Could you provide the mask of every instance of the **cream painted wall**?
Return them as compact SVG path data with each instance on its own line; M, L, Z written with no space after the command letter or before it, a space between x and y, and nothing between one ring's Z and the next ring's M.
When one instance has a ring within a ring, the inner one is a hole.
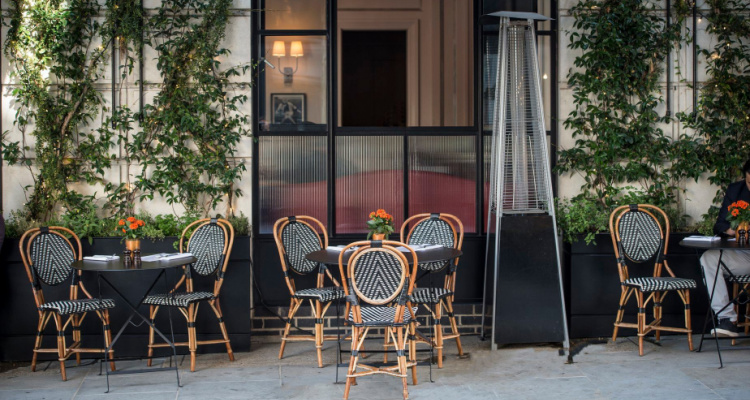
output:
M231 54L225 60L221 60L226 66L250 62L250 39L252 11L249 0L235 0L225 39L222 46L231 50ZM9 211L21 208L25 200L24 186L33 184L33 178L27 168L7 165L2 166L3 212L7 216ZM8 131L11 139L22 140L33 149L34 137L28 134L23 134L13 124L14 116L17 108L10 93L15 83L10 76L10 67L4 55L0 61L3 90L1 101L2 115L0 122L0 132ZM252 216L251 196L252 182L251 160L253 143L251 138L244 138L238 147L235 161L245 163L247 170L236 184L243 192L244 196L234 200L232 206L236 212L242 212L248 216ZM117 145L111 151L117 158L113 166L105 175L105 179L116 184L123 182L132 182L139 169L138 165L127 165L122 159L125 150ZM147 50L144 55L145 98L146 102L150 101L158 90L160 80L156 65L156 53L152 50ZM123 82L117 96L117 102L137 110L139 105L137 81L140 79L137 66L133 75ZM155 200L136 204L137 209L146 210L152 214L163 213L183 213L182 206L172 207L164 199L157 197ZM250 82L252 73L233 79L236 84L235 93L251 95ZM111 78L108 65L107 76L97 86L108 103L111 102ZM86 194L94 194L98 197L104 197L103 187L99 185L93 186L81 185L74 188ZM159 0L145 0L144 5L148 11L159 5ZM242 107L245 114L251 115L251 100ZM227 214L227 205L220 205L216 211L223 214ZM102 122L103 114L93 125L85 129L95 129ZM7 29L3 27L2 34L3 43L6 36ZM2 0L2 7L6 9L7 3ZM33 150L26 155L33 158Z
M572 89L568 86L567 77L570 70L574 68L573 62L580 51L570 50L568 36L575 20L570 14L570 9L578 0L561 0L559 8L559 71L557 79L559 84L558 127L558 145L561 150L574 146L572 131L564 128L563 122L574 108L573 104ZM687 84L692 81L692 44L689 43L672 52L672 68L666 69L671 72L672 114L683 111L688 112L692 110L693 91ZM685 193L680 195L679 201L694 223L700 220L702 214L706 212L711 204L717 187L709 183L705 176L697 182L691 180L682 183L681 187L685 189ZM578 194L583 181L583 177L566 175L558 177L558 196L569 198ZM713 46L715 39L705 33L706 20L698 25L698 46L704 48ZM674 138L685 132L684 127L678 121L660 126L665 133ZM699 55L698 63L699 75L698 73L699 84L705 81L704 63ZM652 0L657 7L656 14L664 15L665 0ZM661 77L662 90L666 91L666 74ZM664 114L667 106L663 106L658 111L660 115ZM677 76L678 67L683 76ZM698 7L704 3L699 1Z

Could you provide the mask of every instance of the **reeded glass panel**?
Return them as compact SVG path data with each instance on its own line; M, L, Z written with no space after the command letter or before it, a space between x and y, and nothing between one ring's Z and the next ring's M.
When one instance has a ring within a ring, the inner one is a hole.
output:
M326 137L322 136L266 136L259 139L258 177L259 181L259 233L272 233L273 225L277 219L293 215L306 215L318 218L325 226L327 219L327 177L326 158L327 154Z
M476 198L476 158L475 137L469 136L416 136L409 138L409 215L428 212L448 213L457 216L463 223L465 232L476 232L475 214Z
M483 130L488 131L492 131L492 119L494 115L495 99L495 89L497 77L498 53L498 37L495 29L495 35L485 36L483 46L484 50L483 57L483 76L482 80L483 92Z
M266 30L305 30L326 29L326 0L264 0L263 15Z
M326 42L324 36L267 36L264 41L263 55L274 67L264 64L265 98L260 105L260 129L264 131L325 131L327 118L327 71Z
M336 233L367 233L366 223L369 213L381 208L394 216L395 227L399 228L403 220L403 138L392 136L341 136L336 138Z

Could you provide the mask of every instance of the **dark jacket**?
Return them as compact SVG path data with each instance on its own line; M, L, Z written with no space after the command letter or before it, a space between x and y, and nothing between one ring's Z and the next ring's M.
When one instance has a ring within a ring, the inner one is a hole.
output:
M730 184L726 192L720 209L718 217L713 229L715 235L720 235L730 228L730 224L726 219L728 212L728 206L739 200L743 200L750 203L750 193L744 180Z

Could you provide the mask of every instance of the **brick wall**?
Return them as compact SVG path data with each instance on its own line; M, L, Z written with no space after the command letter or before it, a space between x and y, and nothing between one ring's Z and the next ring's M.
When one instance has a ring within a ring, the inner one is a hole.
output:
M286 318L289 307L271 307L271 311L259 305L252 313L252 335L257 336L265 336L269 338L280 338L284 328L285 323L272 313L272 311ZM481 329L481 319L482 303L472 303L470 304L454 304L454 310L459 327L459 331L464 334L479 334ZM309 305L300 307L294 319L294 325L304 330L311 331L314 325L314 320L312 311ZM325 334L336 334L337 325L336 318L336 307L334 303L326 314L324 326ZM421 306L416 316L422 326L431 325L432 321L428 321L428 312ZM444 312L443 325L449 331L449 322ZM301 333L292 327L291 334L297 334ZM343 315L344 306L342 303L340 310Z

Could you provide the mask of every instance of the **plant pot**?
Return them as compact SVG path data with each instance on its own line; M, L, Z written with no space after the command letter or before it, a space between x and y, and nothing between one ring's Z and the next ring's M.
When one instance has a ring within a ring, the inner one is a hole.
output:
M126 249L132 252L137 250L140 251L141 247L141 243L140 239L126 239L125 241Z
M385 240L385 234L375 233L371 236L372 241L373 240Z

